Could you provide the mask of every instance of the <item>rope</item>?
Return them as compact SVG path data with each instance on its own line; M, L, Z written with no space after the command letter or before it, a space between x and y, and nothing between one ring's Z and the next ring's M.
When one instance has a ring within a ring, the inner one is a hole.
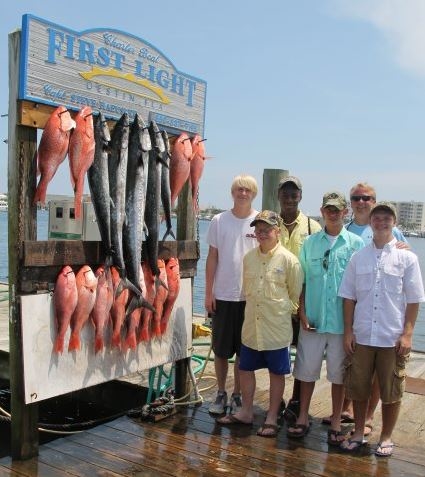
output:
M72 434L79 433L85 430L106 422L108 422L119 417L123 416L126 412L120 412L113 415L93 420L86 421L78 423L66 424L60 424L38 423L38 431L43 432L61 435ZM0 407L0 412L4 415L0 415L0 421L11 422L12 416L9 412L7 412L4 408Z

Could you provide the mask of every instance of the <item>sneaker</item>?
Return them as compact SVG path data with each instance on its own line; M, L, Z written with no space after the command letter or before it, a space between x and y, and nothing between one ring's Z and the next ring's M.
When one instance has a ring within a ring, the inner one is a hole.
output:
M241 395L239 394L232 393L231 397L230 406L230 414L234 414L240 411L242 407Z
M224 392L217 392L216 400L210 405L209 410L210 413L219 415L220 414L224 414L226 409L227 403L227 394L224 390Z

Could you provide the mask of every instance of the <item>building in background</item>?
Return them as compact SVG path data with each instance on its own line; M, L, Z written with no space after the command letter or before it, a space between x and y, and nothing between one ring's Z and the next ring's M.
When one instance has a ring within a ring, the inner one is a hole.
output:
M396 208L397 212L397 217L398 227L404 231L411 232L425 232L425 208L423 202L408 201L410 202L396 202L392 201Z

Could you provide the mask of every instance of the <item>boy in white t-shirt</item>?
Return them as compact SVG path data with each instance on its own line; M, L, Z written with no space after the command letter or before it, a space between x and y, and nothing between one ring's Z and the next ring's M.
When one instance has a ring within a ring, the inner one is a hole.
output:
M242 264L244 255L250 250L257 246L254 230L250 225L258 212L252 208L252 203L257 194L258 188L256 180L248 175L239 175L233 179L231 190L233 201L232 209L221 213L213 217L209 227L206 240L209 246L208 256L206 262L206 278L205 307L208 313L212 315L212 345L214 353L214 360L218 389L216 400L210 406L209 411L213 414L224 414L227 407L226 383L228 370L228 360L236 354L234 369L234 387L230 405L232 413L238 411L242 406L240 394L239 371L238 367L241 339L241 332L244 316L245 298L242 292Z

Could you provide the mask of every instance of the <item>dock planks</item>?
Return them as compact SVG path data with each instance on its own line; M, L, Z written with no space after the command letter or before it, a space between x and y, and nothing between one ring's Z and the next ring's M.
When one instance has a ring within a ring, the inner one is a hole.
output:
M204 399L204 404L179 407L179 413L155 423L143 422L125 416L87 431L55 440L41 446L39 456L26 461L13 461L8 457L0 459L0 477L7 476L162 476L263 476L310 477L325 476L329 477L352 476L360 477L373 476L396 476L423 477L425 473L425 414L417 411L425 406L425 395L405 393L399 420L393 437L396 444L393 458L377 458L373 453L379 437L380 425L380 411L376 412L375 427L367 445L357 455L348 455L327 446L326 439L328 427L321 424L321 418L330 413L330 385L323 379L317 383L310 410L313 420L311 431L303 440L293 440L286 438L286 425L283 425L276 439L267 439L256 436L256 431L263 421L268 400L268 374L263 370L257 374L256 413L254 426L220 426L208 412L208 403L216 393L216 387L201 392ZM409 376L421 379L425 378L425 354L414 353L408 369ZM288 378L285 398L289 397L292 387L292 378ZM204 375L213 374L212 362L208 364ZM208 387L212 380L201 381L200 388Z

